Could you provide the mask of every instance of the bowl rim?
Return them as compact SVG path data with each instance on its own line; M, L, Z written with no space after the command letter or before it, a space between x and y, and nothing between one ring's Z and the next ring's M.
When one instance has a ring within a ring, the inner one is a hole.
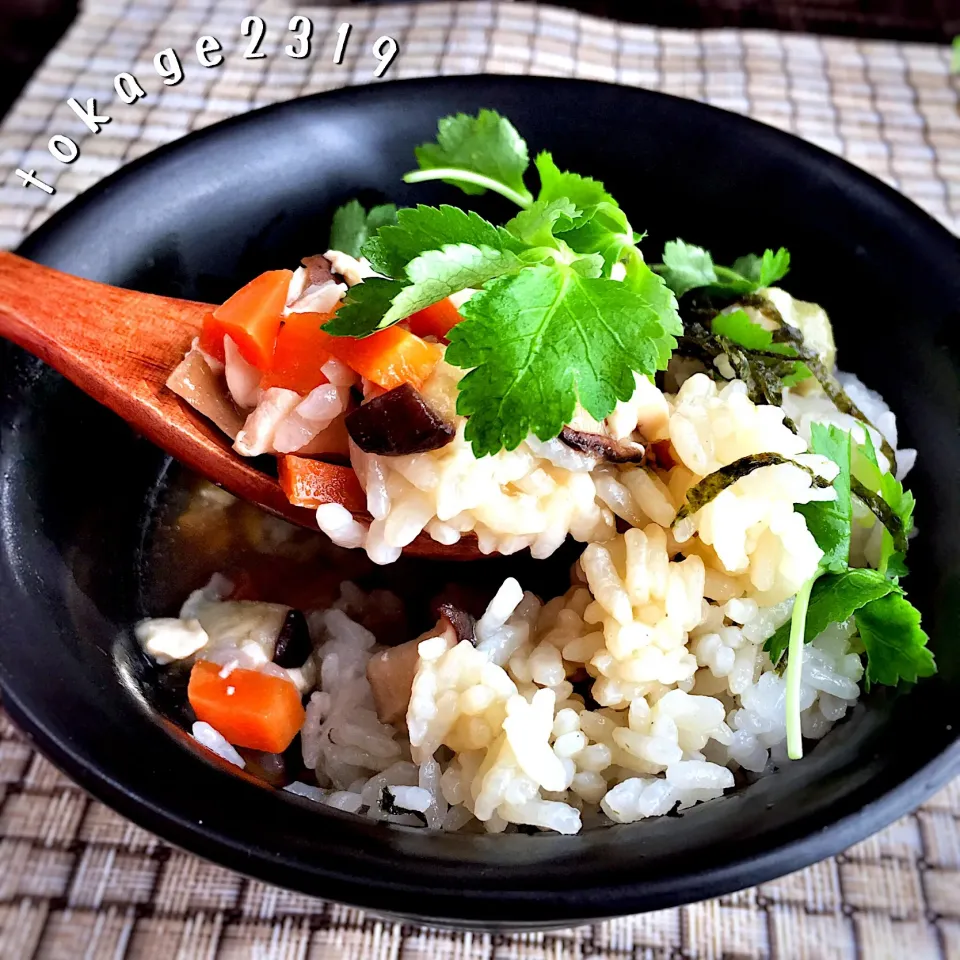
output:
M500 929L534 929L675 906L728 893L802 868L836 854L913 810L960 772L960 730L947 748L917 771L857 811L835 819L816 832L744 854L725 864L652 882L523 892L475 889L439 892L436 887L403 885L402 891L389 878L339 874L314 865L308 873L302 860L258 846L255 839L243 841L210 823L199 823L157 803L81 757L19 698L5 671L0 668L0 689L6 709L52 761L97 798L165 840L233 869L282 886L419 922L485 928L492 906L504 907L505 896L512 897L512 911L527 919L495 922ZM840 157L794 135L739 114L693 100L664 93L598 81L566 78L478 74L388 81L387 86L413 96L440 86L461 88L467 94L482 85L600 88L642 101L671 101L694 117L699 113L722 114L733 135L763 136L789 150L794 157L877 195L919 228L960 249L960 242L939 222L896 190ZM376 100L380 83L344 87L262 107L195 131L125 165L67 204L23 241L17 252L43 259L43 248L75 214L97 201L119 181L251 122L251 118L276 115L302 104ZM216 774L236 782L236 775L217 767Z

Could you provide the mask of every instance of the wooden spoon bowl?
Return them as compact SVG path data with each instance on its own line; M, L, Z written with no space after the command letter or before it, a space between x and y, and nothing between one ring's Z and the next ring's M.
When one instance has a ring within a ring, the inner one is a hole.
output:
M231 449L229 439L164 385L200 328L212 305L145 294L79 278L29 261L12 253L0 252L0 334L43 360L100 403L121 416L137 430L169 454L234 495L302 527L318 531L314 511L290 504L276 479L258 469ZM447 547L422 534L403 552L426 558L468 560L482 557L473 535Z

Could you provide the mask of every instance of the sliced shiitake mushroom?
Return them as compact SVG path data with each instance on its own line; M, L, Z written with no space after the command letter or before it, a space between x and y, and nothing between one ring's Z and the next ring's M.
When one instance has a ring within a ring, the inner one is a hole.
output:
M372 399L346 416L345 423L349 435L362 451L378 455L395 456L426 452L440 448L451 442L455 435L454 427L433 410L420 393L409 384L403 384Z
M560 435L561 441L571 448L600 460L613 463L637 463L644 459L645 449L643 445L627 438L619 439L605 435L575 429L565 425Z

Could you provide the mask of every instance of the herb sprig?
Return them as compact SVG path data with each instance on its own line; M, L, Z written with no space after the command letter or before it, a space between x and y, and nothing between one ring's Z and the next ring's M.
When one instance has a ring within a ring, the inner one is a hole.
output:
M460 381L457 411L467 418L466 434L476 457L516 448L530 432L545 441L559 435L579 404L600 421L635 391L635 374L648 376L665 369L675 348L711 367L723 354L756 403L781 405L783 389L813 375L839 410L868 423L801 336L758 291L777 283L790 271L790 254L782 248L739 258L729 268L716 264L708 251L678 239L666 244L660 265L647 266L637 245L643 239L600 181L560 169L548 151L536 155L537 193L527 185L531 154L511 122L490 109L473 116L461 114L440 120L436 141L416 148L419 168L403 177L408 183L442 180L473 196L492 190L516 204L521 210L502 226L453 206L377 207L368 213L355 201L336 212L330 246L367 259L379 275L351 288L338 312L323 328L332 335L363 338L461 290L477 291L461 308L462 321L450 330L446 361L468 371ZM906 572L907 537L913 526L914 499L891 472L882 472L867 428L861 445L839 426L812 425L810 450L838 464L834 499L797 506L823 553L817 572L798 591L791 619L764 644L774 663L786 656L788 755L801 756L799 699L803 648L831 624L854 618L866 658L866 684L894 685L932 675L936 669L919 616L898 581ZM855 501L863 503L884 525L877 570L849 566ZM764 453L732 464L693 487L678 518L691 514L744 474L784 460ZM755 307L778 322L776 331L764 330L742 307ZM894 452L884 439L881 450L895 470ZM685 298L685 324L678 313L678 298Z
M787 651L787 715L788 755L795 760L801 756L799 695L803 647L830 625L854 618L866 656L866 689L873 684L896 686L900 681L913 682L937 672L933 656L927 646L928 636L920 627L920 615L897 580L904 572L905 535L912 529L913 497L891 473L881 473L868 430L863 445L854 442L850 433L835 425L813 424L811 429L810 451L833 460L840 469L833 483L836 496L834 501L819 501L797 506L824 555L814 576L804 584L795 601L792 617L764 645L775 664ZM854 500L860 490L866 490L886 506L880 521L885 523L879 570L850 567L849 563Z
M678 240L665 244L662 263L654 267L678 297L698 288L706 288L709 292L734 295L747 295L774 284L786 275L790 266L790 254L784 247L775 251L768 249L760 256L749 254L736 260L732 267L723 267L715 264L711 255L706 249Z
M649 377L666 367L682 330L674 292L643 260L636 235L624 211L599 181L560 169L549 152L541 152L534 161L540 182L536 196L524 181L530 164L528 147L510 122L492 110L482 110L475 116L460 114L440 120L437 140L415 150L420 169L403 178L411 183L440 179L474 195L491 189L516 203L522 210L502 227L452 206L419 206L398 211L395 223L382 226L359 249L380 275L353 287L324 331L337 336L367 337L465 288L478 291L460 308L463 321L450 330L446 361L469 371L460 382L456 411L467 418L466 435L477 457L513 449L531 432L543 441L554 438L573 417L578 403L599 421L635 392L635 374Z

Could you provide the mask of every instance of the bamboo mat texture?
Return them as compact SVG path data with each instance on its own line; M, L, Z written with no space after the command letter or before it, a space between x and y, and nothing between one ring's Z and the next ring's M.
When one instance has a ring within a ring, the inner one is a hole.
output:
M128 161L202 126L265 104L334 87L414 76L487 72L577 76L657 89L706 101L789 130L846 157L903 191L955 232L960 218L960 124L957 81L949 76L949 50L935 46L738 30L682 31L614 23L555 8L524 3L461 2L306 8L275 0L87 0L83 12L35 76L0 128L0 246L13 247L56 209ZM517 936L456 934L400 925L253 881L169 847L93 800L38 754L10 721L0 714L0 958L88 958L332 960L679 960L845 960L858 957L922 960L960 960L960 779L910 816L836 858L793 875L719 900L550 933ZM299 61L283 54L293 13L308 13L314 21L314 52ZM263 59L245 61L238 24L247 15L261 15L267 26ZM94 137L64 103L93 97L115 119ZM165 88L153 68L154 54L171 45L183 55L185 79ZM382 34L396 38L401 52L382 80L375 81L371 45ZM122 70L137 75L149 95L133 107L115 100L112 77ZM226 61L215 69L200 69L192 52L198 36L219 38ZM74 164L62 165L47 152L47 139L58 132L74 139L81 152ZM354 25L342 65L332 63L337 27L345 21ZM32 170L57 189L53 195L20 184L14 169Z
M948 43L960 30L960 2L956 0L643 0L642 4L633 0L553 0L563 6L585 10L598 15L673 26L710 28L733 27L744 29L769 28L781 30L836 34L854 37L887 37Z

